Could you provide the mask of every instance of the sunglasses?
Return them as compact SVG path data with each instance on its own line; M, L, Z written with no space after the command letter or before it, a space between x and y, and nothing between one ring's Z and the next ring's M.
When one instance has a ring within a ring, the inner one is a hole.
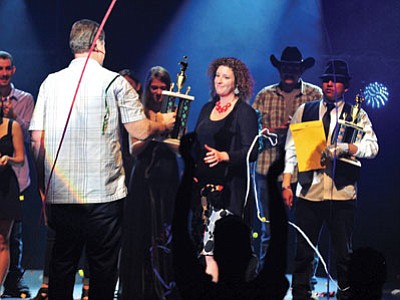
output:
M341 77L335 77L337 78L331 77L324 77L323 79L322 77L322 82L326 83L330 81L339 83L343 83L344 84L348 82L349 81L345 78Z

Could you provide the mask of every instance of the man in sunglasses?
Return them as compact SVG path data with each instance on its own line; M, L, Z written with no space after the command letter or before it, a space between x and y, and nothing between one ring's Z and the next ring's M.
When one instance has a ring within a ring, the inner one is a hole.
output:
M347 62L336 59L328 62L325 71L321 77L322 81L323 99L303 104L298 108L293 117L291 124L310 121L322 120L328 147L324 152L326 156L325 165L318 169L299 173L296 191L297 200L295 210L295 217L296 223L309 239L314 246L318 245L320 235L323 225L326 225L331 237L333 249L336 255L336 266L338 286L337 299L341 300L350 299L350 289L348 275L348 263L352 249L352 236L356 205L358 176L360 167L341 160L342 156L350 156L358 158L374 158L378 152L378 146L377 139L368 116L364 110L360 109L358 125L364 129L365 133L361 140L354 142L350 140L337 141L336 129L338 125L336 119L349 119L352 106L344 101L344 95L348 91L350 79ZM297 241L292 283L292 292L294 300L312 299L310 280L313 274L314 251L301 234L297 232ZM287 206L291 208L293 204L293 194L290 183L297 163L296 147L291 130L289 129L285 147L286 151L282 188L282 194Z

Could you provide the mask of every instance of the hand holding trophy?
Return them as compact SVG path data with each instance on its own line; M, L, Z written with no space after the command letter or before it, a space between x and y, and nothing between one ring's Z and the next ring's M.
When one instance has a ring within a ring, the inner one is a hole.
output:
M329 160L333 160L336 156L340 160L347 163L360 167L361 165L360 161L355 158L355 157L348 154L349 150L349 144L354 144L360 142L363 137L365 133L364 128L360 125L360 121L361 104L364 100L362 90L360 93L356 95L356 104L351 107L349 115L343 111L342 117L338 121L338 127L336 139L334 139L335 143L327 147L322 154L321 159L321 165L326 165Z

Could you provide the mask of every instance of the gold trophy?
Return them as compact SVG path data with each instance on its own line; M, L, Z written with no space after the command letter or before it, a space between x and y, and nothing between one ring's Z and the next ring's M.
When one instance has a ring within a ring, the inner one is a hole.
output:
M167 138L168 142L173 143L179 144L179 139L185 134L191 101L196 97L188 95L191 88L188 86L185 94L181 93L182 88L186 80L186 76L185 72L188 66L187 56L183 56L184 60L179 62L181 66L180 72L177 74L177 78L176 83L177 91L174 91L175 85L176 84L172 83L168 91L163 91L162 94L164 97L163 102L161 108L162 113L172 112L176 110L176 121L173 130L168 134Z
M338 122L337 143L346 143L353 144L361 141L365 133L365 131L362 126L359 125L361 120L360 119L361 104L365 99L363 96L362 90L360 93L356 95L356 104L351 107L350 116L343 112L343 119L339 119ZM361 165L360 161L353 156L348 155L346 156L337 158L340 160L354 165L360 167Z

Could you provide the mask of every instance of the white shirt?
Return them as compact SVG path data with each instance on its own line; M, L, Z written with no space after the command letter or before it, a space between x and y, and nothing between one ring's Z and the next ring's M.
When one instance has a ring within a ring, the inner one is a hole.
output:
M114 82L110 85L112 81L118 74L104 68L94 60L89 59L76 99L71 116L51 180L46 202L54 204L70 203L74 204L93 203L105 203L125 198L127 191L124 183L125 179L120 148L119 118L124 123L137 121L145 118L142 105L136 92L123 77L117 77ZM50 172L53 165L74 95L86 58L77 58L72 61L68 67L54 74L50 74L42 84L29 130L44 130L44 145L46 153L45 164L45 184L47 185ZM107 105L109 111L108 120L105 119ZM105 130L103 135L102 129L105 124Z
M356 199L357 193L357 189L356 185L348 185L340 189L335 186L334 182L330 176L326 174L325 169L322 169L314 171L312 185L306 192L302 187L300 183L297 184L296 195L302 198L313 201L334 200L343 200ZM359 125L364 128L366 132L360 143L355 143L358 149L355 155L358 158L374 158L377 154L379 149L376 136L372 128L372 125L365 111L361 109L360 114L360 121ZM285 147L286 152L285 159L285 166L284 173L288 173L293 174L297 161L296 150L295 145L291 131L289 129ZM344 101L338 101L337 108L332 109L331 114L331 121L330 128L327 140L330 141L338 119L344 107ZM293 117L291 124L302 122L303 113L305 104L302 104L297 110ZM327 109L323 100L320 100L319 109L319 119L321 120Z

